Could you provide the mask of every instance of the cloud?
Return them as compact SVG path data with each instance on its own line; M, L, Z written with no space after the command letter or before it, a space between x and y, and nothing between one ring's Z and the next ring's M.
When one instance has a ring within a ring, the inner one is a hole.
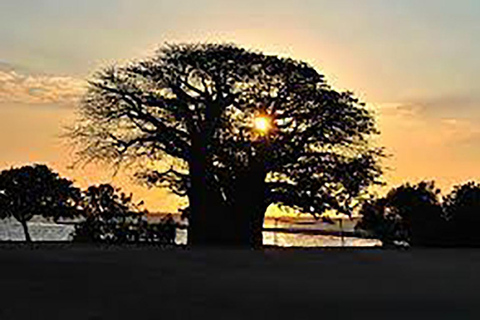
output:
M474 143L480 147L480 140L478 140L480 132L480 107L480 97L478 100L473 96L463 97L447 97L443 99L427 99L404 103L395 103L383 104L380 106L381 120L384 124L384 129L388 130L395 128L403 132L402 137L406 134L415 132L423 141L427 140L431 140L435 141L439 144L457 146Z
M432 105L421 107L414 103L392 103L378 105L380 116L378 120L380 131L379 143L386 148L387 153L393 155L389 158L384 160L384 164L388 169L385 174L385 180L391 185L398 185L408 181L415 182L422 180L436 180L440 188L445 191L449 190L452 185L480 176L480 168L478 164L480 160L480 121L469 114L475 115L474 104L458 105L457 109L461 109L464 116L459 116L454 111L450 112L450 109L462 100L458 99L454 103L436 108Z
M437 147L449 148L449 151L463 155L477 153L476 150L480 150L480 95L475 93L466 93L454 95L433 96L407 100L402 102L381 104L380 109L383 124L383 132L389 132L393 130L398 130L399 137L403 137L414 134L416 139L421 139L423 144L430 142L434 143Z
M428 97L411 99L406 102L397 104L396 109L400 113L439 119L475 119L480 121L480 95L465 93L467 94L450 95L446 95L434 97Z
M1 63L0 68L0 103L48 104L72 105L76 103L84 91L86 82L72 77L27 73L19 71L6 63Z
M480 118L476 109L474 99L444 99L442 104L423 104L423 107L413 103L391 103L380 106L379 126L381 131L380 142L393 157L387 161L388 166L395 169L388 177L389 182L400 183L408 180L423 179L434 179L439 181L443 189L448 189L454 183L480 175L480 170L477 165L480 161Z

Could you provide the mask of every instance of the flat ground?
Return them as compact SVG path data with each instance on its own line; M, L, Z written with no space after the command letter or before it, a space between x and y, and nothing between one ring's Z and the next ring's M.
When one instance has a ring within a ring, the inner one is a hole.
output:
M1 244L0 249L0 319L240 319L312 319L321 317L339 319L480 319L480 249L414 249L407 251L383 251L378 249L342 250L291 250L269 249L258 252L243 250L205 249L190 250L179 248L164 249L154 248L102 248L66 245L37 245L32 248L20 245Z

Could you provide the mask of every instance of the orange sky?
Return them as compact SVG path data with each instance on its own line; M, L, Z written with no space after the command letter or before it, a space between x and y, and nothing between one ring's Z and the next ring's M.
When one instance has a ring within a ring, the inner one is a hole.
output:
M480 4L474 1L419 0L389 2L377 0L353 1L277 0L273 6L271 1L236 1L204 0L189 1L113 0L91 1L24 0L0 3L0 168L35 162L47 163L63 175L72 178L81 186L103 182L112 182L126 190L134 192L137 199L144 199L151 211L175 211L179 200L162 190L149 190L133 183L128 172L112 177L113 171L94 165L74 170L68 169L73 159L72 151L60 137L64 126L71 124L75 118L75 106L90 74L114 61L121 62L151 54L154 48L165 42L213 41L218 42L234 42L242 46L307 61L327 76L328 81L336 88L352 90L376 112L382 135L376 140L392 155L384 164L390 168L384 177L389 187L408 181L435 180L445 193L455 184L480 178L480 90L477 78L480 73L480 45L476 39L480 25Z

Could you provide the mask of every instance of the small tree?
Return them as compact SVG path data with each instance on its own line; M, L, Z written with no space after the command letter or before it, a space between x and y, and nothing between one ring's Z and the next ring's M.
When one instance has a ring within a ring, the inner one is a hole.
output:
M82 202L82 213L85 218L84 221L76 225L73 235L73 240L81 242L134 243L143 242L153 242L165 244L173 244L175 241L176 229L176 225L171 215L167 216L165 220L155 224L149 223L144 219L148 211L141 209L143 202L135 203L132 200L132 194L127 195L116 188L109 184L103 184L99 185L91 186L83 193Z
M373 237L374 237L381 241L384 247L394 246L395 241L406 241L405 233L402 230L399 216L387 209L387 203L385 198L378 199L371 199L363 203L359 213L363 217L357 224L355 228L366 231Z
M405 184L391 191L387 195L387 200L389 207L397 213L402 219L403 228L407 233L412 245L421 244L427 244L440 236L439 232L442 221L442 210L439 199L440 190L436 188L433 181L431 182L421 182L416 185Z
M469 182L462 185L455 186L453 191L444 198L444 205L446 216L448 220L450 235L450 239L453 244L460 245L480 245L480 235L478 231L478 226L480 222L480 185L474 182Z
M132 223L139 224L139 219L148 212L139 210L143 202L136 204L132 203L132 195L127 195L109 184L103 184L96 186L91 186L83 193L82 200L82 214L85 218L85 221L77 224L73 235L74 241L101 242L101 241L120 242L126 242L130 236L135 237L134 233L139 230L131 230Z
M76 206L80 198L80 190L73 186L73 182L60 176L45 165L36 165L26 166L4 170L0 174L0 217L3 218L13 217L22 224L25 235L26 242L31 242L31 238L28 230L27 222L34 216L42 216L46 218L52 218L56 221L61 217L71 218L79 214Z

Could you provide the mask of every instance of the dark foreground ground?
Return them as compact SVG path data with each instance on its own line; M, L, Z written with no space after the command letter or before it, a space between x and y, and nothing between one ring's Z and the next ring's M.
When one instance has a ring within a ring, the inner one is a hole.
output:
M480 319L480 249L422 249L405 251L359 250L292 250L266 249L262 252L241 250L203 249L198 250L119 247L104 248L64 245L39 245L32 247L2 244L0 248L0 319L249 319L312 319L316 318L345 319Z

